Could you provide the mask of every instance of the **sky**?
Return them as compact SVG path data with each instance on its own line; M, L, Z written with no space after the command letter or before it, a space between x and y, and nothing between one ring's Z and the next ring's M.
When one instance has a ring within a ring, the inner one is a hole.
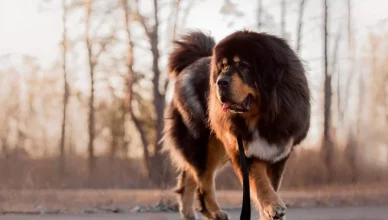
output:
M42 10L42 0L0 0L0 56L4 54L24 54L36 57L41 65L49 64L56 60L61 37L61 21L60 0L52 0L54 9L48 10ZM181 32L191 29L198 29L209 31L215 37L217 41L234 31L246 28L251 29L255 27L257 6L253 0L236 0L232 1L244 15L237 19L219 14L223 0L203 0L196 2L190 10L185 28ZM305 21L303 35L301 57L305 62L312 89L318 95L322 80L322 65L321 61L322 51L322 0L306 0ZM358 48L361 52L366 41L368 31L378 23L388 18L387 10L388 6L388 0L353 0L353 13L355 21L356 40ZM329 0L330 14L330 39L334 38L336 31L346 27L346 0ZM287 11L286 29L289 34L289 43L294 46L296 32L298 1L288 0ZM274 23L279 23L280 17L280 0L263 0L263 7L272 17ZM270 33L279 34L278 26L271 26L267 29ZM314 127L321 127L319 119L313 118L312 123ZM313 137L318 137L319 129L312 129ZM313 104L315 109L321 106ZM320 101L317 97L316 102Z
M61 28L59 11L46 12L42 13L39 9L38 0L0 0L0 28L1 32L0 37L0 55L10 53L23 54L35 56L43 63L49 60L50 62L53 58L53 54L57 51L61 35Z
M15 53L29 54L35 56L43 60L50 59L52 51L58 46L61 35L61 23L59 10L50 10L42 11L39 2L43 0L0 0L0 54ZM190 12L187 23L187 28L197 28L211 31L212 35L218 40L235 30L247 27L252 27L255 23L255 17L256 7L255 1L249 0L232 1L238 5L238 9L246 15L231 27L228 27L225 21L225 16L222 16L218 13L224 0L205 0L195 4ZM386 10L388 7L388 1L384 0L353 0L354 4L354 13L358 29L362 29L375 24L380 20L388 17ZM287 8L288 12L287 21L287 31L291 32L295 32L296 26L297 5L298 1L287 0L290 4ZM321 6L321 0L307 0L306 19L319 15ZM280 8L276 3L280 0L263 0L264 9L267 8L275 18L279 18ZM338 6L346 2L345 0L331 0L331 5L346 14L345 8L338 8ZM319 22L308 22L314 25L319 25ZM58 2L59 5L60 0L53 0ZM307 27L304 31L308 31ZM338 14L338 11L333 12ZM307 26L312 26L307 23Z

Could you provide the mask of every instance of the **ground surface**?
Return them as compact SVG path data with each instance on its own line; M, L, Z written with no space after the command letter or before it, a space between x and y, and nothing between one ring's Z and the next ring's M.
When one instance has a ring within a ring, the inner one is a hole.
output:
M0 190L0 220L75 220L107 219L112 220L145 220L149 219L162 220L180 220L177 210L175 194L168 190L90 190L81 189L79 190ZM388 220L388 189L387 184L371 185L363 185L342 187L325 187L317 189L310 189L286 191L280 191L280 196L288 207L288 220L298 219L321 220ZM239 189L235 191L218 191L217 196L220 204L231 216L232 220L239 219L242 193ZM251 219L257 219L257 215L254 211Z
M368 206L366 207L351 207L329 208L289 208L287 219L290 220L388 220L388 206ZM73 220L101 220L105 219L114 220L180 220L179 215L175 213L152 212L154 213L137 213L115 214L69 214L47 215L28 215L16 214L18 215L11 214L0 216L0 220L66 220L64 219ZM239 219L239 210L229 211L232 220ZM252 219L258 219L256 213L252 214Z

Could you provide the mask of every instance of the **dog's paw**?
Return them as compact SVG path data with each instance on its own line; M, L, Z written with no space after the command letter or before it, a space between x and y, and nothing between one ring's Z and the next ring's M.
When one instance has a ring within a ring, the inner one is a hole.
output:
M194 209L190 209L188 210L181 210L180 213L183 220L195 220L199 219L197 217L197 215Z
M266 220L285 220L285 216L287 208L286 207L281 201L280 203L276 204L270 204L263 206L263 210L261 212L261 219Z
M221 210L219 210L211 213L212 217L213 220L228 220L230 219L228 214L225 212Z

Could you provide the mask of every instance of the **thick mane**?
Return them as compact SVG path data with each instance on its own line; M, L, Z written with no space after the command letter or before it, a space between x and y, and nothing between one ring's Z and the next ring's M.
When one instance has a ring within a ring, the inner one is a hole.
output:
M253 76L261 97L260 104L260 119L257 127L261 134L270 142L277 142L282 141L292 136L295 138L295 144L298 144L306 135L309 125L309 120L305 120L310 117L310 94L304 68L298 57L283 39L268 34L245 31L238 31L225 38L217 44L213 51L212 72L211 83L214 83L218 67L214 64L224 57L230 57L237 55L243 60L247 61L251 66L253 72Z

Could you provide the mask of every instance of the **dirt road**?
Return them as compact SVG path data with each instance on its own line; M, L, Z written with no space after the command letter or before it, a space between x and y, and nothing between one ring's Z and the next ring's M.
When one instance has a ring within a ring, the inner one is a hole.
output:
M363 206L361 207L352 207L330 208L289 208L287 219L290 220L388 220L388 206ZM0 216L0 220L101 220L105 219L110 220L180 220L178 213L154 213L112 214L70 214L48 215L13 215L9 214ZM229 211L232 220L239 219L239 210L234 211ZM252 219L257 219L256 213L252 214Z

